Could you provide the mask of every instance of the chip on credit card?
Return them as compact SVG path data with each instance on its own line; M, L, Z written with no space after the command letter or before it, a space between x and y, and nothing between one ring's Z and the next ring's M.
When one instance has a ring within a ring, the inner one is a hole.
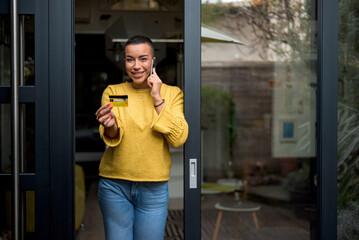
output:
M114 106L115 107L128 107L128 95L110 95L109 98L110 104Z

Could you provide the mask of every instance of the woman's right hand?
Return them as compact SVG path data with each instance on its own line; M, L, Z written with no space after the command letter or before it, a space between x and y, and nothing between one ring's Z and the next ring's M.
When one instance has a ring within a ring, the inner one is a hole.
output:
M95 114L96 116L97 121L106 128L111 128L115 125L117 129L114 113L110 110L114 107L108 103L99 108Z

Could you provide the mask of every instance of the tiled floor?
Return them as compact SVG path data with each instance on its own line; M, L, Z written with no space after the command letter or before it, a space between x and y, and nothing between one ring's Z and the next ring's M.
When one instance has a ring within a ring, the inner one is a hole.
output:
M86 206L85 213L83 221L84 226L82 230L81 229L77 235L77 239L82 240L104 240L105 238L102 217L97 198L97 188L98 184L97 181L93 181L91 185L89 191L86 202Z
M238 239L251 240L269 240L273 239L290 240L301 240L310 239L309 224L307 220L296 215L295 211L283 204L272 205L261 203L261 210L257 213L260 228L255 230L251 213L240 213L240 222L241 226L238 232ZM84 229L80 231L77 236L79 240L98 240L105 239L104 236L102 218L97 199L97 182L92 183L88 196L86 206L86 210L83 222L84 224ZM218 211L213 206L218 200L231 199L233 196L229 195L211 195L202 200L202 227L201 231L202 239L212 239L213 234L215 227ZM165 235L165 240L176 240L183 239L183 211L176 209L169 209ZM224 212L217 240L227 240L235 239L238 215L233 212Z

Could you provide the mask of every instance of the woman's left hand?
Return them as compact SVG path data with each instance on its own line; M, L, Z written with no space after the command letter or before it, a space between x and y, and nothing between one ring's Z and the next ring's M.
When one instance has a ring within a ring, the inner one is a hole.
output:
M150 93L156 103L156 101L160 101L162 100L160 92L162 83L161 79L160 79L156 73L156 71L154 67L153 70L153 74L148 77L147 79L147 83L150 88L151 88L151 92Z

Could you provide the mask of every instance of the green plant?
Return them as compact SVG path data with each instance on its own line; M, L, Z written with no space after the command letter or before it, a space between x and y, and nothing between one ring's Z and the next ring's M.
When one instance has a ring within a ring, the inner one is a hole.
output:
M201 90L202 108L202 129L210 129L215 128L224 138L225 143L222 143L226 150L228 148L228 153L229 159L226 159L226 166L228 175L232 175L234 173L229 173L232 169L234 161L234 143L237 135L236 132L236 125L237 127L236 118L235 104L232 97L228 92L223 90L219 88L204 86Z
M337 236L337 240L351 240L358 239L359 233L359 205L358 203L354 203L344 209L339 209L338 212Z
M219 18L223 18L226 12L228 11L229 7L223 5L217 4L211 4L207 2L208 3L203 3L201 6L201 18L202 18L201 22L204 24L210 24L217 21Z
M303 190L308 190L310 185L309 179L310 173L310 168L309 164L306 162L302 164L302 167L288 174L286 179L282 183L284 187L290 190L290 189Z
M348 206L354 202L358 201L359 191L359 111L352 108L348 106L343 104L339 104L338 107L338 207L340 208Z
M359 2L356 0L339 0L339 5L338 54L338 145L338 208L342 210L354 204L358 204L359 186L359 96L358 92L359 82L359 8Z

